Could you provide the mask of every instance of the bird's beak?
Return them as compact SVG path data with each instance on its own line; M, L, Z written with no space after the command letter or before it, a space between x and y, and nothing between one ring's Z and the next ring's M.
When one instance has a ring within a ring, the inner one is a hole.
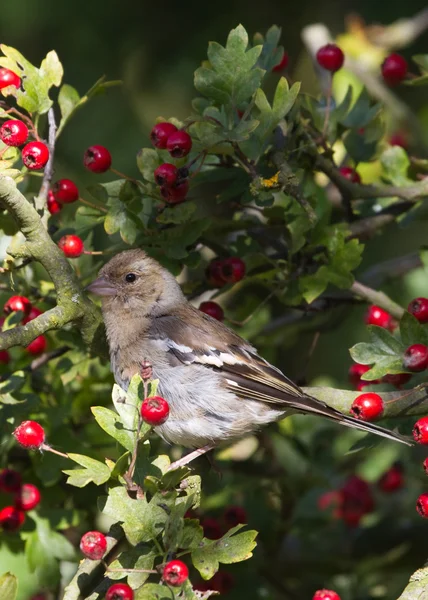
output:
M103 277L100 277L94 281L84 289L87 291L96 295L103 296L115 296L117 292L116 288L109 282Z

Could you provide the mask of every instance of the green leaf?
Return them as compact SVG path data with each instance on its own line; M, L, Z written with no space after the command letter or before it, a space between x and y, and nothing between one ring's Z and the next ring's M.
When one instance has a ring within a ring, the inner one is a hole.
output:
M394 185L401 186L409 185L414 183L412 180L408 178L407 174L410 164L409 159L405 150L399 146L391 146L381 154L380 160L385 177Z
M178 539L178 547L185 549L193 549L198 547L202 540L203 536L203 529L200 525L199 521L194 519L189 519L185 518L183 528Z
M369 326L370 337L371 339L370 343L359 343L350 349L350 353L353 360L361 364L374 365L371 369L362 376L363 380L371 381L382 378L385 374L395 374L407 372L402 363L403 357L403 353L406 347L404 343L396 338L387 330L381 327L375 326Z
M262 46L256 46L248 50L248 35L243 26L241 24L230 32L225 48L216 42L210 42L208 50L208 57L211 68L204 66L197 69L195 73L195 87L201 93L219 103L231 105L236 108L251 97L260 85L264 71L255 65L262 51Z
M94 415L97 422L103 430L107 432L112 437L118 441L124 448L132 452L135 444L135 432L125 428L118 415L113 411L104 407L91 407L91 410Z
M139 170L143 176L145 180L150 182L155 183L154 172L157 167L164 162L158 154L156 150L152 148L144 148L138 152L137 157L137 166Z
M344 145L351 158L357 163L362 162L366 162L373 158L377 148L377 141L369 141L364 134L353 130L348 132L344 139Z
M280 63L283 57L284 49L282 46L278 46L281 34L281 28L273 24L266 33L265 37L260 36L260 41L258 35L254 36L254 45L261 43L263 44L261 53L257 65L266 71L271 72L274 66Z
M172 600L172 596L169 588L163 585L151 583L144 585L136 591L134 596L135 600Z
M273 131L290 110L294 104L300 89L300 83L295 83L290 90L286 77L281 77L276 88L272 107L269 103L265 94L261 88L257 89L255 96L255 103L260 112L259 118L260 124L256 131L257 138L263 139Z
M161 214L157 217L156 221L160 223L171 224L181 224L191 220L192 215L194 215L197 208L196 203L189 201L180 204L173 207L169 207L165 208Z
M359 129L362 127L366 127L377 115L381 109L381 103L371 106L371 99L365 87L363 89L349 113L345 117L340 120L341 124L348 128L355 128Z
M244 526L238 525L227 532L221 539L215 540L211 540L204 538L200 544L198 549L194 550L191 554L193 564L204 579L210 579L217 571L219 567L219 563L230 564L246 560L252 556L252 551L256 545L255 539L257 535L257 531L249 531L235 535L236 532Z
M128 583L134 590L144 584L150 575L150 573L144 573L133 571L131 569L149 570L153 569L154 561L156 557L156 551L150 546L140 544L121 553L118 558L109 565L109 578L113 580L122 579L126 574ZM130 569L129 572L119 572L115 573L113 569Z
M130 245L134 244L138 231L137 217L128 211L125 204L118 198L114 197L109 197L107 204L109 209L104 221L104 228L107 234L111 235L119 231L121 237L124 242Z
M147 542L157 537L164 527L168 517L168 513L172 508L175 502L176 492L169 492L162 494L155 494L148 503L147 497L136 499L130 498L125 488L121 486L110 489L108 497L103 497L99 499L99 503L101 511L116 520L122 522L122 527L129 542L133 545L143 542Z
M6 573L0 577L0 598L3 600L15 600L17 595L18 582L16 576L10 573Z
M42 62L40 68L40 75L49 88L53 86L59 87L61 83L64 71L63 72L63 67L55 51L50 51Z
M61 120L59 126L59 130L62 130L80 101L80 96L76 89L70 85L64 84L60 89L58 97L58 103L60 108L61 114Z
M81 488L92 482L96 485L101 485L110 479L110 470L106 465L101 462L86 456L78 454L69 453L68 456L71 460L84 467L84 469L66 470L63 471L68 477L67 483Z

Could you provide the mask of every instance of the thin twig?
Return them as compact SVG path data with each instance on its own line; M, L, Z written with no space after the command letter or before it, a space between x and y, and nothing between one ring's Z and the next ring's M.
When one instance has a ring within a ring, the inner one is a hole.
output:
M45 167L43 181L38 195L35 201L36 210L42 214L46 206L47 198L53 176L56 132L56 126L54 109L50 108L48 112L48 116L49 130L48 137L49 159Z
M355 281L354 282L349 290L359 297L364 299L370 303L379 306L390 313L394 317L400 320L404 313L404 309L396 303L384 293L373 289L359 282Z

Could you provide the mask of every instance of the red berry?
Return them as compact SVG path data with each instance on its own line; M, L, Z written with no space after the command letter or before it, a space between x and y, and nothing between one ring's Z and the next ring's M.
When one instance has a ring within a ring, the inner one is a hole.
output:
M345 166L344 166L339 169L340 174L345 178L354 183L361 183L361 178L357 171L351 167Z
M144 421L150 425L155 426L163 424L167 419L169 415L169 406L166 400L159 396L154 396L145 399L141 406L141 415Z
M356 363L350 366L348 373L350 382L355 388L360 382L366 385L370 385L372 382L365 381L361 382L361 378L363 374L372 368L368 365L364 365Z
M417 512L424 518L428 518L428 493L424 493L419 496L419 497L417 501L416 508Z
M15 500L15 504L16 508L24 511L28 511L33 509L40 503L41 499L41 495L39 489L35 485L27 483L28 484L23 484L21 489Z
M326 589L322 589L316 591L313 596L313 600L341 600L340 596L335 592L336 591Z
M331 43L322 47L317 51L316 56L317 61L319 65L325 69L334 73L341 68L344 62L344 55L341 49L336 45Z
M132 589L128 584L122 583L116 583L109 587L106 593L105 600L134 600L134 593Z
M406 137L403 133L397 132L392 134L391 135L388 141L391 146L399 146L405 149L407 149L408 145L408 142Z
M183 562L179 560L172 560L166 564L163 570L163 580L169 585L174 586L181 586L187 579L189 574L187 566Z
M93 145L88 148L85 152L83 162L85 167L90 171L96 173L103 173L107 171L111 166L112 162L112 158L110 152L106 147L99 145Z
M403 470L400 464L395 464L387 471L384 474L379 481L379 486L382 491L386 493L393 492L403 487L404 483Z
M428 458L426 458L423 463L423 467L426 474L428 475Z
M22 479L21 474L14 470L5 468L0 473L0 491L8 493L14 493L18 492L21 488L22 484Z
M47 340L45 336L41 335L37 337L27 346L26 345L26 349L30 354L37 355L42 353L46 350L47 346Z
M415 424L413 428L413 436L416 442L423 445L428 445L428 417L423 417L418 420Z
M167 148L167 142L169 137L174 133L178 131L177 127L170 123L166 122L162 122L155 125L152 129L150 134L150 138L153 144L156 148L163 149Z
M32 306L30 301L26 297L20 296L13 296L7 300L4 306L4 313L8 315L14 312L20 311L24 313L24 315L28 315L30 313Z
M50 214L55 214L59 212L61 210L62 206L55 198L54 194L52 190L49 190L47 200L47 207Z
M49 159L49 150L47 146L42 142L37 141L33 141L25 145L23 149L21 154L23 163L28 169L33 170L37 170L41 169L45 166Z
M84 534L81 539L80 544L80 549L83 554L88 558L92 560L98 560L102 559L107 549L107 540L104 534L100 532L96 531L91 531Z
M223 534L222 528L219 522L216 518L212 517L207 517L201 520L200 524L203 529L204 537L212 540L221 538Z
M361 420L370 421L380 417L383 411L383 399L377 394L372 392L368 392L360 395L353 401L350 412L356 418Z
M217 303L210 301L200 303L199 310L215 319L219 321L223 321L224 317L224 311Z
M408 373L400 373L398 374L388 374L382 377L380 382L384 383L388 383L395 386L395 387L399 388L406 383L411 379L412 375ZM372 383L374 382L369 382Z
M0 68L0 90L5 88L11 85L15 86L16 88L20 88L21 83L21 79L17 74L10 70L6 68Z
M407 369L413 372L418 372L422 371L426 369L428 365L428 347L423 344L414 344L409 347L406 350L403 357L403 366Z
M0 139L8 146L19 146L25 143L27 139L29 134L27 126L21 121L17 120L9 120L4 122L0 129Z
M187 179L186 179L173 186L162 185L160 189L161 194L165 200L169 204L177 204L183 202L186 198L189 188L189 183Z
M408 312L412 314L419 322L424 323L428 323L428 299L423 297L418 297L410 302L408 306Z
M286 69L288 65L289 61L289 57L287 52L284 51L282 58L273 68L272 71L275 72L280 72Z
M376 305L373 305L368 308L365 318L366 324L371 325L376 325L391 330L395 328L395 323L392 316L388 312Z
M53 189L54 197L58 202L62 204L71 203L79 199L79 191L76 185L72 180L66 179L62 179L54 184Z
M177 181L178 175L178 169L175 165L168 163L164 163L155 169L154 174L155 180L158 185L163 185L170 186L174 185Z
M172 157L176 158L180 158L188 155L192 147L192 140L189 134L182 130L178 130L169 136L167 141L166 148Z
M10 361L10 355L8 351L4 350L0 350L0 364L4 364L7 365Z
M76 258L82 255L84 251L84 245L82 239L76 235L70 234L64 236L59 240L58 244L59 248L63 251L66 257L71 258Z
M351 527L356 527L364 515L371 512L374 507L374 502L371 490L367 482L357 476L351 476L346 482L340 490L340 505L335 514L344 520L347 525Z
M23 324L27 324L29 322L33 320L42 314L43 314L43 311L42 311L36 307L33 306L30 311L28 315L22 320Z
M224 513L224 519L229 527L233 527L239 524L244 524L248 523L247 513L243 507L239 506L229 506Z
M45 443L45 432L43 428L39 423L29 420L24 421L14 430L13 435L18 443L22 446L29 449L38 449Z
M391 86L396 86L404 80L407 74L408 66L406 59L401 55L396 53L392 53L385 59L381 67L381 70L383 78L386 83Z
M208 266L206 270L206 276L209 284L214 287L223 287L226 283L222 273L222 266L224 261L219 259L214 259Z
M245 275L246 269L244 261L238 257L231 257L226 259L222 262L221 269L221 275L224 280L228 283L234 283L240 281Z
M19 529L22 525L25 519L25 513L18 509L13 506L5 506L0 512L0 527L5 531L9 532L13 532Z

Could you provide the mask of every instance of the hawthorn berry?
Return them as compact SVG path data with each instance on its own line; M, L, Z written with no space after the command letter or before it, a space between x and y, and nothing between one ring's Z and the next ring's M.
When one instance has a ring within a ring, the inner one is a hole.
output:
M79 199L79 191L76 185L72 180L68 179L61 179L53 185L52 192L53 190L54 198L61 204L65 204L74 202Z
M43 427L39 423L29 420L24 421L14 430L13 435L18 443L22 446L28 449L39 449L45 443L45 432Z
M390 493L402 488L404 484L403 470L400 464L398 462L385 472L379 480L378 485L381 490L386 493Z
M354 475L349 478L340 490L340 500L339 507L336 512L337 516L343 519L346 524L351 527L356 527L364 515L373 511L374 505L373 496L370 487L367 482L359 477Z
M426 474L428 475L428 458L426 458L423 463L423 467Z
M401 373L397 374L388 374L383 376L380 382L384 383L388 383L395 386L395 387L399 388L410 380L412 376L410 373Z
M199 310L215 319L219 321L223 321L224 317L224 312L222 308L215 302L211 301L205 301L200 304Z
M169 585L174 586L172 587L181 586L185 582L189 575L188 568L182 561L178 560L172 560L165 565L162 576L163 580Z
M82 536L80 543L80 549L83 554L88 558L92 560L98 560L102 559L107 549L107 541L106 536L102 533L98 531L89 531Z
M332 590L324 589L320 589L322 590L317 590L314 594L312 600L341 600L340 596L334 591Z
M134 593L132 589L128 584L122 583L116 583L109 587L106 593L105 600L134 600Z
M41 169L45 166L49 159L49 150L46 144L42 142L36 141L32 141L25 145L23 149L21 154L22 160L24 164L28 169L33 170L37 170Z
M8 493L14 493L18 492L21 488L22 484L22 478L19 472L15 471L16 470L5 468L0 473L0 491Z
M169 137L173 134L178 131L177 127L171 123L166 122L162 122L155 125L152 129L150 134L150 138L152 143L156 148L163 149L167 148L167 142Z
M42 353L46 350L47 346L47 340L45 336L43 335L39 335L28 345L26 347L27 352L28 352L33 355L37 355Z
M7 300L5 304L3 309L4 313L8 315L14 312L20 311L24 313L24 315L28 315L30 312L32 307L31 303L27 297L21 296L13 296Z
M167 138L166 148L170 154L174 158L181 158L188 155L192 147L192 140L190 135L186 132L182 130L178 130L172 134Z
M112 158L110 152L106 147L99 145L93 145L88 148L85 152L83 162L85 167L90 171L96 173L103 173L107 171L111 166L112 162Z
M339 70L343 66L344 60L344 55L342 50L335 44L329 43L318 50L316 54L316 59L319 65L325 69L333 73Z
M0 129L0 139L8 146L19 146L25 143L28 138L29 132L27 127L22 121L16 120L9 120L4 122Z
M29 322L33 320L42 314L43 314L43 311L42 311L36 307L32 306L32 307L29 313L23 320L23 324L27 324Z
M41 499L41 495L39 489L35 485L28 483L22 485L21 489L17 495L15 499L15 507L23 511L29 511L33 509L40 503Z
M21 84L21 79L17 74L10 70L6 68L0 68L0 90L12 85L16 87L16 88L20 88Z
M245 275L246 269L244 261L241 258L233 256L235 257L230 257L222 261L221 268L221 275L225 282L230 283L235 283L241 280Z
M408 312L414 316L420 323L428 323L428 298L418 297L411 301L408 306Z
M225 279L224 279L221 271L223 262L223 260L219 259L213 259L206 269L206 276L209 284L214 287L223 287L226 283Z
M200 521L200 524L203 529L203 533L205 538L213 540L221 538L223 534L222 528L219 522L216 518L212 517L206 517Z
M420 444L424 445L428 445L428 417L423 417L417 421L414 426L412 431L415 441Z
M424 518L428 518L428 493L424 493L419 496L419 497L417 501L416 508L417 512Z
M406 137L403 133L397 132L392 134L391 135L388 140L388 143L392 146L399 146L403 148L403 149L407 149L408 145L408 141Z
M8 351L4 350L0 350L0 364L4 364L7 365L10 361L10 355Z
M387 311L376 305L371 305L368 309L365 316L365 323L368 325L375 325L387 329L391 330L395 328L395 323L393 317Z
M157 184L161 186L172 186L177 183L178 175L178 168L174 165L170 163L164 163L155 169L154 173L154 177Z
M403 360L403 366L407 369L413 372L418 372L422 371L426 369L428 365L428 347L423 344L414 344L409 346L404 353Z
M232 506L227 507L224 513L224 519L229 527L233 527L239 524L244 524L248 523L247 513L243 507L239 506L232 505Z
M350 412L355 418L366 421L371 421L380 417L383 411L384 407L382 398L377 394L373 392L367 392L360 395L353 401Z
M402 82L405 78L407 74L408 69L408 65L406 59L401 55L397 53L393 53L386 57L381 67L381 71L384 81L390 86L395 86Z
M0 512L0 527L5 531L9 532L13 532L19 529L22 525L25 519L25 513L13 506L5 506Z
M82 255L84 251L84 245L82 239L76 235L70 234L64 236L59 240L58 244L59 248L63 251L66 257L71 258L76 258Z
M47 208L50 213L51 214L55 214L61 211L62 206L55 198L54 194L52 190L49 190L47 198Z
M344 166L339 169L340 174L345 178L354 183L361 183L361 178L357 171L351 167L347 166Z
M372 368L368 365L363 365L359 363L355 363L349 368L348 373L350 383L356 388L361 382L365 385L369 385L373 382L361 381L362 375Z
M169 204L177 204L183 202L186 198L189 188L189 183L186 179L179 182L173 186L162 185L160 189L161 194L165 201Z
M141 416L146 423L153 426L157 426L163 424L167 419L169 415L169 406L167 401L163 398L159 396L154 396L145 399L141 406Z
M289 61L289 57L288 53L284 51L281 59L272 69L273 72L281 72L287 68Z

